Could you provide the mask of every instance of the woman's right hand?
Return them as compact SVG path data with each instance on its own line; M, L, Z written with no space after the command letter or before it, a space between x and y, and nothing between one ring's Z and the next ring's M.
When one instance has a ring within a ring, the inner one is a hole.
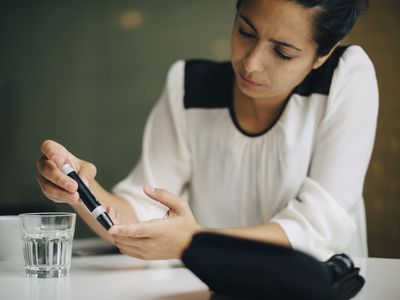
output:
M73 205L80 204L79 195L77 191L78 186L76 182L61 171L60 167L66 163L70 164L78 174L87 186L90 186L96 175L96 168L94 164L81 160L68 151L63 145L51 140L45 140L41 145L41 150L43 155L36 160L36 166L38 170L38 175L37 180L44 195L51 200L57 203L67 203Z

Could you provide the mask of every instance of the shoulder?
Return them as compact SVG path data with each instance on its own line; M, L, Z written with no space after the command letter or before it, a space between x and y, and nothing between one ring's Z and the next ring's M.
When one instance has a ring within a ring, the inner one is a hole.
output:
M363 85L372 84L376 85L376 77L374 65L369 57L362 47L355 45L353 46L349 46L340 58L338 65L333 75L331 86L331 92L335 93L342 89L346 86L350 86L356 84Z
M368 56L362 48L358 46L350 46L339 59L337 68L334 70L329 93L326 104L325 117L328 119L335 119L343 121L347 118L353 122L360 121L366 119L371 120L375 120L378 113L379 99L378 85L373 64ZM371 122L375 125L375 121Z
M227 107L231 97L233 78L233 70L229 61L223 62L217 62L209 60L195 59L187 60L185 64L184 89L184 102L185 108L218 108Z
M351 46L347 46L346 51L344 51L340 58L339 70L344 68L350 71L355 71L360 70L364 71L368 69L373 71L374 67L372 61L362 47L357 45L353 45Z
M357 103L356 98L360 102L363 97L363 101L376 102L378 101L378 91L377 80L373 63L364 50L359 46L349 46L340 58L338 66L333 74L329 96L331 102L338 102L342 98L348 98L350 94L354 100L352 102Z
M350 46L339 46L332 54L329 58L320 68L311 71L301 83L296 88L294 92L303 96L308 96L315 93L326 95L330 95L340 84L350 80L363 78L365 76L375 76L374 68L372 63L365 51L360 46L352 45Z
M202 59L191 59L189 60L179 60L173 63L169 69L166 82L166 91L169 95L169 99L173 98L175 103L177 99L183 99L183 106L185 109L196 108L220 108L229 106L231 96L232 97L233 72L230 61L220 62Z
M183 89L182 83L183 83L184 74L185 62L184 60L178 60L173 63L170 67L167 74L166 84L166 88L169 90L176 88L181 89Z
M378 112L379 100L378 84L373 64L368 56L362 48L358 46L351 46L346 51L341 58L338 66L333 75L331 87L327 105L327 111L334 112L340 111L339 115L343 116L348 115L351 119L356 115L360 118L370 117L375 118Z

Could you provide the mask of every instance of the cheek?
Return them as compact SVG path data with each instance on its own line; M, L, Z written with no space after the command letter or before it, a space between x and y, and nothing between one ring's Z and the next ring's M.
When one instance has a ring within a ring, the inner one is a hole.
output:
M312 68L311 64L307 62L309 61L303 60L296 62L294 62L290 64L287 65L282 72L280 80L282 80L286 81L288 85L289 85L293 88L295 87L302 82L307 75L312 69Z
M290 90L296 86L301 81L302 77L299 73L299 69L298 69L294 66L286 65L282 65L279 67L274 69L273 71L269 72L270 77L274 87L274 89L281 91L286 90Z
M282 84L286 85L297 80L294 79L298 77L297 73L299 71L295 66L285 65L286 63L279 67L275 68L271 75L272 75L276 84Z
M274 66L270 66L264 75L265 81L269 85L263 90L259 91L261 96L262 93L265 96L271 96L283 94L287 94L294 88L303 80L305 75L307 74L307 70L304 69L304 67L288 62L283 63L278 63Z
M275 68L274 71L269 73L272 83L270 92L274 94L284 94L288 93L301 83L307 75L311 68L306 67L300 63L292 63L288 62L288 64L281 65L279 68Z
M237 35L234 34L232 37L231 42L231 60L234 65L237 65L246 55L246 47L242 42Z

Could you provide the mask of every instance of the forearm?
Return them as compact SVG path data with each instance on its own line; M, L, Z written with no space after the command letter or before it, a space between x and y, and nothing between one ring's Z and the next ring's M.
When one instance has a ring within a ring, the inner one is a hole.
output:
M264 242L271 243L287 247L291 247L290 243L287 236L281 226L277 224L273 223L269 223L267 224L259 225L250 227L236 228L213 229L212 232L213 232L244 238Z
M95 180L89 184L89 188L98 201L105 207L109 206L114 208L120 214L122 223L136 223L137 219L134 210L130 204L126 200L119 197L107 191ZM82 202L80 205L75 205L73 206L75 210L82 218L86 222L90 228L98 234L102 239L112 242L113 240L109 234L97 221L90 213L86 208Z

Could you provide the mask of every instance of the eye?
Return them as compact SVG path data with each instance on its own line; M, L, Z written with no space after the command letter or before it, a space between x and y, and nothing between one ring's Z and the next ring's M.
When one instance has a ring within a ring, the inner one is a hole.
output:
M275 49L275 53L276 53L278 57L284 60L288 61L294 58L289 56L288 56L284 54L284 53L277 49Z
M253 34L253 33L243 30L245 29L239 28L239 31L240 35L244 36L245 38L252 39L256 39L256 35Z

